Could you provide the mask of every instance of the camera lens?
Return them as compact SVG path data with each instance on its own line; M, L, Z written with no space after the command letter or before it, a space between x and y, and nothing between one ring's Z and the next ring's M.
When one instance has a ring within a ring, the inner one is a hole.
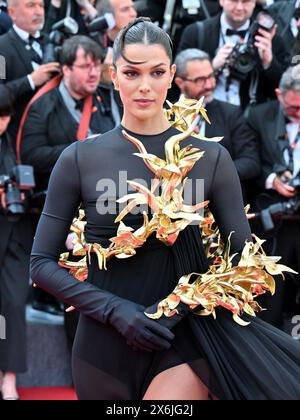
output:
M23 214L25 211L20 191L12 184L11 183L7 185L5 196L6 203L6 207L8 216L17 216Z

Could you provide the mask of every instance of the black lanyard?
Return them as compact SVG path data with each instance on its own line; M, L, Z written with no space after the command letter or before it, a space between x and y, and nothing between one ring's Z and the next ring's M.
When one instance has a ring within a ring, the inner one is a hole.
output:
M298 129L298 132L295 139L292 143L289 142L289 138L287 132L286 134L286 138L287 142L286 151L287 149L289 156L289 160L288 169L293 175L294 169L294 151L297 147L298 144L300 140L300 129Z

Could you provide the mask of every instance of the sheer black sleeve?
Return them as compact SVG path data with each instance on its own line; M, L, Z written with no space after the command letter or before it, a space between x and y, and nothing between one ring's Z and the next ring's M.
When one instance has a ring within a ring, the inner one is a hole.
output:
M39 222L33 247L31 261L31 273L32 281L40 287L70 305L74 306L83 313L96 319L102 322L106 322L106 311L100 310L113 295L85 282L81 283L68 273L66 269L60 267L57 262L59 258L60 253L64 251L64 245L72 220L81 201L80 184L80 176L77 163L77 143L74 143L63 152L56 165L51 175L45 207Z
M232 253L238 252L242 250L246 240L251 240L251 233L248 221L246 217L243 204L242 193L239 178L236 169L230 156L225 148L220 147L215 167L211 188L209 192L210 208L218 225L224 242L226 243L231 232L234 232L231 239L231 249Z

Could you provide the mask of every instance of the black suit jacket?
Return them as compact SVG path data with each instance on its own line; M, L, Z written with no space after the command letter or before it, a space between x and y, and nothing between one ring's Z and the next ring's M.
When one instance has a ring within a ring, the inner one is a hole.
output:
M276 2L270 6L269 11L275 19L278 26L277 32L282 38L287 49L292 49L295 42L295 38L292 33L291 29L290 24L295 10L296 0L291 1L280 1Z
M7 13L1 10L0 11L0 35L1 35L5 33L9 30L12 25L12 23L11 19Z
M224 137L221 143L229 152L234 162L241 181L249 180L258 177L260 174L259 154L255 134L248 126L240 108L236 106L223 102L215 100L205 106L212 125L206 124L206 136L208 137L223 136Z
M12 91L16 99L15 110L15 114L9 126L8 131L13 142L15 142L18 126L26 106L35 93L36 91L31 88L27 75L31 74L33 71L30 54L26 49L24 41L17 35L12 27L8 32L0 37L0 55L4 56L6 63L6 79L1 81L1 82L6 84Z
M286 50L284 46L283 41L278 35L273 40L273 53L274 57L269 69L265 70L260 65L260 76L257 91L257 103L265 102L269 98L275 98L275 90L278 86L282 74L289 65L290 61L290 55ZM197 48L203 50L209 54L212 60L215 56L219 47L220 30L221 30L220 15L219 15L203 22L204 28L204 38L200 39L197 24L196 22L188 26L183 32L179 47L179 51L189 48ZM246 80L241 82L240 89L241 105L244 110L249 102L249 91L251 79L251 75L249 74Z
M262 174L260 180L260 185L264 190L266 180L271 173L281 173L287 170L287 165L284 159L284 152L287 140L285 139L286 129L286 122L278 101L272 101L252 108L247 117L248 124L255 131L259 141L259 150L262 169Z
M58 158L63 150L69 145L76 140L78 124L68 110L62 98L58 88L56 88L38 99L32 106L29 111L23 130L21 144L21 155L22 163L34 166L36 180L37 190L43 190L47 188L49 177L52 170ZM103 102L108 110L106 115L102 115L99 109L94 115L93 113L91 122L95 133L103 133L112 129L115 125L109 109L110 100L109 93L110 92L101 87L96 93L101 95Z

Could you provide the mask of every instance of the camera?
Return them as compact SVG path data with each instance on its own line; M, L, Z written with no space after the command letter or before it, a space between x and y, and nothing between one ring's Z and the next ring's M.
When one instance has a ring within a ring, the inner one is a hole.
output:
M286 184L296 189L297 195L294 197L284 201L280 201L281 197L275 192L262 193L258 197L256 201L257 207L262 208L259 213L255 214L255 218L260 218L261 220L264 231L267 232L273 231L275 227L273 219L300 220L300 172L293 178L285 181Z
M104 15L95 19L89 24L87 25L87 29L90 33L93 32L100 32L105 33L105 32L114 28L116 24L115 19L112 13L105 13Z
M295 188L298 194L300 193L300 174L298 174L298 175L290 180L287 184L292 187Z
M22 192L28 191L32 190L35 186L35 182L33 170L33 166L23 165L16 165L13 169L11 174L7 175L0 175L0 188L4 190L4 198L5 207L3 210L9 221L18 221L22 215L26 212L27 208L27 203L25 198Z
M242 81L246 79L249 73L259 64L260 60L257 49L254 44L255 44L255 38L258 33L258 29L263 29L269 32L271 32L275 24L273 17L269 14L265 12L260 12L257 16L256 20L252 24L249 30L249 34L248 41L244 43L238 43L233 49L231 53L227 59L225 66L222 71L226 70L230 74L232 78Z
M59 61L59 55L64 41L69 37L78 33L79 28L77 23L74 19L70 17L66 17L53 25L49 37L49 41L45 47L43 59L43 64L47 64L47 63Z

